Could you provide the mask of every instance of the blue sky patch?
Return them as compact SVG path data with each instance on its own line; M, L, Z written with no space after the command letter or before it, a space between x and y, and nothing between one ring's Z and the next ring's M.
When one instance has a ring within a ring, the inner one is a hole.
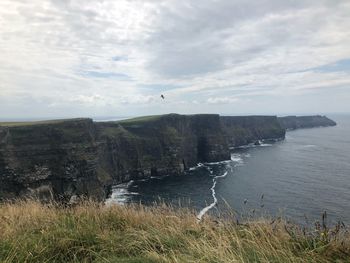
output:
M337 62L324 65L314 68L313 70L321 72L343 72L350 71L350 59L344 59L337 61Z
M121 56L116 56L112 57L112 60L115 61L127 61L128 60L127 57Z
M131 80L130 76L122 73L109 72L91 71L85 71L81 73L83 74L81 75L93 78L99 78L110 79L127 80Z

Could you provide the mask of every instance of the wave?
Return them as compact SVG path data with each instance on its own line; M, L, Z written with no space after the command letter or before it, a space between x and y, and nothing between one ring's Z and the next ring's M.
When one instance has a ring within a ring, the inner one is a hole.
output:
M105 204L108 205L116 204L123 205L129 202L131 198L131 196L138 195L140 194L136 192L131 192L127 189L134 183L134 180L130 180L129 182L125 183L123 183L113 186L112 191L110 198L106 199Z
M273 145L271 144L266 143L262 143L259 145L257 146L264 147L268 147Z
M215 207L218 201L216 195L215 188L217 183L217 179L222 178L227 176L228 172L227 171L223 174L218 176L215 176L213 179L213 184L211 188L210 189L212 193L213 201L212 203L204 208L198 213L197 218L198 222L200 222L205 214L214 207Z
M189 171L193 171L199 168L204 167L204 164L202 163L198 163L197 166L196 166L189 168Z
M251 143L244 145L234 147L230 147L231 150L238 149L256 148L257 147L266 147L273 146L272 142L273 143L283 140L281 139L264 139L262 140L258 140L259 144Z
M208 162L204 164L206 165L215 165L222 164L226 164L231 162L231 160L226 160L222 161L214 162ZM202 165L203 167L203 164Z
M311 144L307 145L304 145L301 147L306 148L313 148L318 146Z
M238 164L238 165L242 165L244 162L241 154L236 153L232 153L231 156L231 161L232 161Z
M212 165L225 164L226 166L226 170L222 175L214 176L212 180L213 182L212 186L210 189L212 194L213 202L209 205L205 207L198 213L197 218L198 222L200 222L205 214L210 210L216 206L218 202L216 195L216 191L215 190L218 179L223 178L227 176L229 167L232 173L234 168L235 167L240 166L244 164L243 156L246 157L250 157L250 154L247 153L243 155L239 153L232 153L231 155L231 159L226 161L216 162L201 164L200 167L204 167L209 171L211 175L213 174L213 170L210 166Z

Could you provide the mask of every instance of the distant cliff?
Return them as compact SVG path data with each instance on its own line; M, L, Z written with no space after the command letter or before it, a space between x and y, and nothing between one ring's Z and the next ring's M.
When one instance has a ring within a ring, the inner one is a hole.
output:
M95 123L100 144L99 150L100 164L107 173L111 175L114 180L120 181L151 176L161 176L167 174L181 174L186 169L195 165L200 162L212 162L230 159L230 147L245 144L266 138L284 138L285 132L278 122L276 117L265 116L239 117L222 117L212 114L188 115L168 114L170 115L155 116L132 119L118 122Z
M336 124L337 123L330 119L325 116L317 115L313 115L315 116L295 116L279 117L278 120L282 127L288 130L292 130L302 128L324 127L331 126L335 126Z
M173 175L181 174L187 169L201 162L210 162L230 159L230 148L266 139L283 139L285 135L285 128L289 128L293 120L271 116L248 116L236 117L211 114L188 115L169 114L165 115L144 117L114 122L94 122L90 119L79 119L26 123L0 123L0 199L4 199L22 196L34 196L44 199L54 198L60 200L67 201L74 195L83 195L102 200L106 195L111 184L152 176ZM306 126L307 119L303 126L292 124L297 128ZM313 121L311 125L317 123Z

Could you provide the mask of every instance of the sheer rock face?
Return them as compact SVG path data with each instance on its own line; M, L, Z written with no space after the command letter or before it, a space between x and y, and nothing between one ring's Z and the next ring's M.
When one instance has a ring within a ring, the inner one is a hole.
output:
M98 145L95 139L95 126L91 119L74 119L76 120L58 121L54 121L51 123L37 123L30 125L22 125L6 127L0 127L0 197L7 198L22 196L25 197L34 197L44 198L53 196L57 199L68 200L73 193L77 193L81 195L94 196L98 198L104 198L103 186L98 179L98 157L97 153Z
M285 129L280 126L281 121L272 116L222 117L214 114L188 115L169 114L167 115L139 118L116 122L94 122L90 119L78 119L44 122L17 124L0 124L0 199L5 199L17 197L37 197L44 200L51 199L69 201L72 196L85 196L99 200L104 200L111 184L153 176L174 175L183 174L185 170L201 162L210 162L226 160L230 159L230 147L253 143L259 140L284 138Z
M335 126L336 124L337 123L330 119L325 116L317 115L313 116L295 116L279 117L278 120L280 122L281 126L287 130L291 130L303 128L324 127L331 126Z
M171 114L144 120L135 119L123 122L111 123L98 123L98 136L101 142L100 153L102 168L117 181L121 181L152 176L160 176L168 174L182 174L187 168L195 165L199 162L204 162L225 160L230 158L230 153L224 135L220 126L220 117L217 115L198 115L188 116Z
M221 120L223 127L224 132L230 146L233 147L247 144L261 140L270 140L283 139L285 136L285 129L283 129L278 121L276 116L223 116Z

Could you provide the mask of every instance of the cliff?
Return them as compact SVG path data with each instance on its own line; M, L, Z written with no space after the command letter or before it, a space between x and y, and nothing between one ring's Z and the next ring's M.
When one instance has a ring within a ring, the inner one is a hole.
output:
M235 117L212 114L188 115L169 114L165 115L144 117L115 122L94 122L90 119L79 119L26 123L0 123L0 199L4 199L22 196L34 196L43 199L55 199L67 201L74 195L91 197L100 200L104 199L111 184L153 176L174 175L181 174L187 169L201 162L212 162L230 159L230 148L266 139L280 139L285 137L285 129L280 125L283 120L284 125L289 124L289 119L279 119L274 116L247 116Z
M336 124L337 123L330 119L325 116L317 115L313 115L315 116L295 116L279 117L278 120L281 126L287 130L292 130L302 128L324 127L331 126L335 126Z
M261 140L270 140L281 139L285 137L285 129L283 129L275 116L225 116L221 117L222 124L224 133L227 139L230 146L233 147L247 144Z
M178 174L183 173L186 168L196 165L198 162L217 161L230 158L230 153L220 126L220 120L219 115L198 115L188 116L171 114L169 115L148 117L144 118L139 118L118 122L96 123L98 133L98 137L101 143L100 152L100 161L105 171L109 174L117 181L122 181L151 176L161 176L167 174Z
M115 182L127 181L131 179L137 179L152 176L174 175L181 174L187 169L194 166L200 162L214 162L230 159L230 147L242 145L264 139L275 139L284 138L285 130L281 128L275 116L221 117L215 114L188 115L168 114L169 115L154 116L138 118L117 122L96 123L99 146L99 163L104 172L110 175Z
M104 180L100 180L98 156L98 145L96 141L96 128L91 119L74 119L67 120L31 123L17 123L3 124L0 128L0 198L8 198L22 196L28 197L35 196L41 199L68 199L74 194L82 194L102 199L105 195L103 182Z

